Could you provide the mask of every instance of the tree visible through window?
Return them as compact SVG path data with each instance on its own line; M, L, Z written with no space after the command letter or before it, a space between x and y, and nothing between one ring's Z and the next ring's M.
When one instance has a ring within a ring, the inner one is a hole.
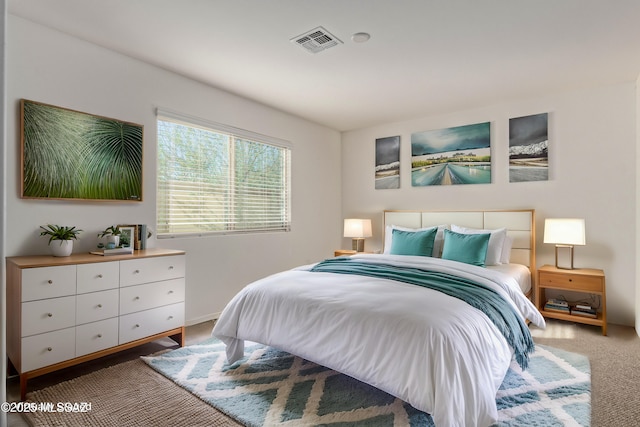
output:
M288 231L290 227L290 148L272 143L270 138L221 125L211 127L183 119L167 118L159 114L158 129L157 227L159 237L166 235L219 233L257 231Z

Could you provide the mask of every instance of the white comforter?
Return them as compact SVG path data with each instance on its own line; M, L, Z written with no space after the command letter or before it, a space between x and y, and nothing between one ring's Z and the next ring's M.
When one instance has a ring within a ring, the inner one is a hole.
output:
M406 401L418 409L431 414L437 426L488 426L497 420L495 396L512 359L512 351L503 336L485 314L462 301L430 289L394 281L361 276L307 271L310 266L276 274L252 283L237 294L224 310L212 333L227 345L227 355L230 363L243 357L245 339L266 344L318 363L372 385ZM517 311L540 327L544 327L544 321L531 302L524 297L515 280L498 272L457 262L425 257L382 255L356 255L361 261L382 262L398 265L428 268L461 275L489 285L511 302Z

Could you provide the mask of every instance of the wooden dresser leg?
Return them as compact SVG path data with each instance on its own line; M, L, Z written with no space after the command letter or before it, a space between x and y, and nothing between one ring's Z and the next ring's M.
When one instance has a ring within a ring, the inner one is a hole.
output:
M173 335L169 337L178 343L180 347L184 347L185 343L185 327L183 326L180 333Z
M23 373L24 374L20 374L20 401L24 401L26 397L27 383L27 379L28 381L27 375Z

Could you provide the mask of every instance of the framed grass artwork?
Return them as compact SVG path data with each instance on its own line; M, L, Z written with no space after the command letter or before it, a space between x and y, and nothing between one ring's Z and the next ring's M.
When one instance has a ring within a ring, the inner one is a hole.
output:
M142 179L143 125L136 124L90 114L23 99L20 103L21 131L21 198L121 201L142 201Z

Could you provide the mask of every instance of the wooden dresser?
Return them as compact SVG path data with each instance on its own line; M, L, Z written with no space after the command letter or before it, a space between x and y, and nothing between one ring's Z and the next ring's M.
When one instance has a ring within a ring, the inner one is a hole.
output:
M182 251L159 249L147 249L124 255L101 256L89 254L74 254L68 257L37 256L7 257L7 351L10 362L20 375L21 399L25 398L28 379L165 337L171 337L180 345L184 345L185 275L186 254Z

